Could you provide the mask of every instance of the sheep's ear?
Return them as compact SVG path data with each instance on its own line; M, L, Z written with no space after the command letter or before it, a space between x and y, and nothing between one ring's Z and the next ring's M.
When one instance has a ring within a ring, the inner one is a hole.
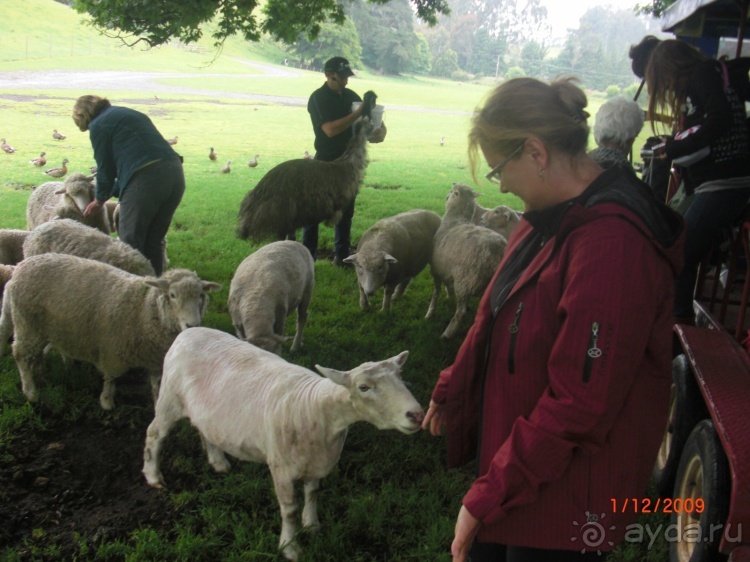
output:
M389 254L385 253L387 254L384 254L384 258L387 263L398 263L398 260L394 257Z
M201 281L202 288L203 292L211 292L218 291L223 287L219 284L214 282L205 281Z
M350 376L349 372L345 371L340 371L330 368L320 366L316 364L315 369L320 373L335 383L343 386L348 388L350 385Z
M62 188L54 193L54 194L58 195L65 194L66 192L66 188L64 187Z
M146 285L153 287L166 292L169 288L169 282L165 280L161 279L152 278L148 278L144 280Z
M405 350L398 355L391 358L388 360L396 362L398 364L399 368L403 367L407 360L409 355L409 351Z
M342 261L346 263L356 263L357 261L357 257L356 259L357 254L353 254L344 259Z
M483 195L481 193L473 192L473 196L474 198L478 198L479 197Z

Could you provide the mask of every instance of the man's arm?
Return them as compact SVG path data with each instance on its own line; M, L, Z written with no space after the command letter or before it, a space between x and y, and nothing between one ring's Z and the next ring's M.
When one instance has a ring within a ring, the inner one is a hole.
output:
M330 138L340 134L352 126L352 125L361 115L364 108L364 103L361 103L355 111L346 116L335 120L322 123L321 128L324 133Z

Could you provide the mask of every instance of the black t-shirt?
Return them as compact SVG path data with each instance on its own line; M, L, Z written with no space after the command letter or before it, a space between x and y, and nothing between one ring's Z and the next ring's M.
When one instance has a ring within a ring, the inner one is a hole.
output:
M353 136L351 127L338 135L331 138L324 133L321 127L323 123L334 121L352 113L352 102L362 101L359 95L346 88L340 93L333 92L326 83L323 86L313 92L308 101L308 111L311 117L315 138L316 160L331 161L341 156L345 152L349 139Z

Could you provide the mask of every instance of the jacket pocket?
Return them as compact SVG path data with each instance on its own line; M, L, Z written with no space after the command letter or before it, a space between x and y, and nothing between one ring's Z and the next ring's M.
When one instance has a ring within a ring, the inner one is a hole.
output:
M597 346L599 334L599 322L593 322L591 328L591 333L583 369L583 374L582 379L585 384L590 380L594 360L602 356L602 350Z
M515 372L515 350L521 315L523 310L523 302L521 301L518 305L513 322L508 327L510 334L510 341L508 357L508 370L511 375Z

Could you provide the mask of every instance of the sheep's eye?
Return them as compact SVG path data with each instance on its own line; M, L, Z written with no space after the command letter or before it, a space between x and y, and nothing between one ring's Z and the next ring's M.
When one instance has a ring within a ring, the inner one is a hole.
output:
M370 390L370 387L367 385L363 385L359 385L359 387L358 388L360 392L364 393Z
M176 300L176 293L172 292L170 292L169 295L170 299L175 300Z

